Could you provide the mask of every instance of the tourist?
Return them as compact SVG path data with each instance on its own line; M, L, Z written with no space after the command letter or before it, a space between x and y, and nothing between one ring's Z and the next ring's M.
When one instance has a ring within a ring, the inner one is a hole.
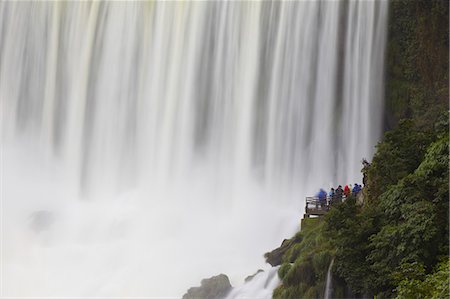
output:
M328 205L331 205L332 204L335 197L335 189L333 188L332 187L329 193Z
M339 185L335 192L335 196L336 198L335 202L337 203L342 202L343 190L341 185Z
M356 183L355 184L352 190L353 197L354 196L356 196L361 190L361 186Z
M324 189L320 188L320 190L318 194L319 204L320 202L321 207L324 207L326 204L327 193L326 192Z
M349 186L347 185L345 185L344 190L345 197L347 198L349 197L351 192Z

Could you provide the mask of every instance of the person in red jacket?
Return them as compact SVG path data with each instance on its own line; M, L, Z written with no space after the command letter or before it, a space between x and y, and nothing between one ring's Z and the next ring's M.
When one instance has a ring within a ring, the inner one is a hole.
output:
M348 198L350 195L351 191L348 185L345 185L344 190L345 197Z

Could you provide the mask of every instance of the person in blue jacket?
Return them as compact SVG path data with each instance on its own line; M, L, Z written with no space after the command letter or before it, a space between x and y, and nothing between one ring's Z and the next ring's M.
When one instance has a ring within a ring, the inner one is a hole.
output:
M353 188L352 191L352 195L355 196L361 191L361 186L356 183L355 183Z
M328 205L334 204L333 203L333 201L335 197L335 189L333 188L332 187L328 195L329 197L329 201Z
M318 194L318 196L321 207L324 207L326 204L327 192L323 189L321 188Z

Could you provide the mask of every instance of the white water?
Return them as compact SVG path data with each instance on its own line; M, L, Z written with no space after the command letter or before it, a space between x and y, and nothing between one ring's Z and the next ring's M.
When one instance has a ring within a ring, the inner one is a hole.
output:
M263 265L262 254L278 245L282 239L293 234L302 214L304 196L332 184L360 181L360 159L371 155L380 133L382 116L383 70L387 1L343 2L306 1L302 2L113 2L0 2L0 87L2 150L2 295L10 296L178 296L205 277L227 272L234 286ZM38 233L30 229L30 214L40 210L51 211L54 220L47 229Z
M265 271L258 273L249 281L243 285L235 288L227 295L225 299L251 298L256 298L260 299L271 298L272 296L273 289L279 285L280 281L277 272L280 267L272 267Z
M330 299L332 295L333 291L332 282L332 275L331 271L334 263L334 258L333 258L330 264L327 272L326 285L324 296L324 299Z

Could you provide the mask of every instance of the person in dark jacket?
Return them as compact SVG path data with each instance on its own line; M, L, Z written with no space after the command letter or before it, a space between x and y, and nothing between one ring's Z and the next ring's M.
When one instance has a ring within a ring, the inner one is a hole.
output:
M343 190L341 185L339 185L335 192L335 196L336 198L335 202L338 203L342 202Z

